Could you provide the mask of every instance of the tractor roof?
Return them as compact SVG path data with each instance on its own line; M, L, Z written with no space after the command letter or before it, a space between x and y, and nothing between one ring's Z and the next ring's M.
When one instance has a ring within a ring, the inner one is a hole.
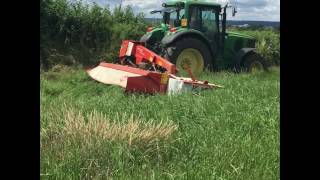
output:
M171 5L176 5L174 4L181 2L179 3L192 4L200 4L204 5L217 6L221 7L221 4L218 3L211 0L166 0L165 3L170 6Z

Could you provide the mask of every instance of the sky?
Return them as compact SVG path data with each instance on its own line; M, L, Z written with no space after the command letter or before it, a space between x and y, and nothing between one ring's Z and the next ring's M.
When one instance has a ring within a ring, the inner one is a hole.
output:
M230 20L242 20L265 21L280 21L280 0L237 0L237 9L238 13L233 18L231 15L231 9L226 13L228 14L227 19ZM99 5L103 7L107 5L112 9L115 5L119 5L122 1L123 6L129 5L132 6L135 13L144 12L146 17L153 18L158 18L160 15L150 15L150 11L157 9L162 9L161 5L166 0L84 0L89 3L95 2ZM228 0L206 0L209 1L214 1L223 4L227 2L234 2L235 0L232 1Z

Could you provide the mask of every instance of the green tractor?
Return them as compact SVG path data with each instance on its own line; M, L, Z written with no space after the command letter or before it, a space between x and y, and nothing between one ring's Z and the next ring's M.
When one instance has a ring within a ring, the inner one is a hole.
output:
M194 74L200 74L206 68L210 70L231 69L239 71L267 70L267 64L265 60L261 55L257 53L255 47L256 39L248 35L232 32L226 32L226 9L231 6L225 5L223 8L221 4L211 2L207 2L195 0L172 0L162 4L163 9L150 12L151 14L158 13L162 13L163 21L160 27L153 27L149 26L146 33L141 37L140 41L145 42L146 47L157 53L175 64L180 71L189 67ZM236 10L234 7L232 14L235 14Z

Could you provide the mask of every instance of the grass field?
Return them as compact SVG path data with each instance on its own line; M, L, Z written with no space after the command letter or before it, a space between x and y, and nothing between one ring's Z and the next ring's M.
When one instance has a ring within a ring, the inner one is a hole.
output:
M184 94L173 96L161 96L125 95L120 87L103 85L91 80L83 70L63 68L56 71L41 72L41 128L40 132L41 166L40 172L41 179L215 179L219 180L226 179L235 180L240 179L249 180L279 179L280 157L279 153L280 85L280 68L274 68L269 72L253 74L235 74L227 72L211 73L204 74L201 79L225 86L224 88L212 91L202 91L200 95Z

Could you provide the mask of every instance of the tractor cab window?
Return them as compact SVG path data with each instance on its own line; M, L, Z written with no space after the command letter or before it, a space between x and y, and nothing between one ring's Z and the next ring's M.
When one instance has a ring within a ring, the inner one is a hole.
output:
M216 18L215 12L214 10L206 9L208 10L203 10L201 15L203 16L201 16L202 22L202 28L205 34L206 33L211 33L209 32L213 33L217 31L216 19L215 16Z
M186 18L185 17L185 10L183 9L181 9L179 15L179 20Z
M219 28L218 30L219 24L219 14L220 13L216 12L216 9L211 7L197 6L192 6L190 9L190 28L193 29L203 32L210 40L215 40L218 36Z
M195 7L193 7L191 8L190 17L190 28L201 31L201 25L200 12L199 8Z
M170 13L170 17L168 25L169 24L172 26L176 25L175 24L176 19L177 21L177 11L172 11L174 12Z
M168 10L164 12L164 20L165 24L169 24L170 26L175 27L181 26L181 18L182 20L185 16L184 17L185 11L184 9L171 8L173 9Z

